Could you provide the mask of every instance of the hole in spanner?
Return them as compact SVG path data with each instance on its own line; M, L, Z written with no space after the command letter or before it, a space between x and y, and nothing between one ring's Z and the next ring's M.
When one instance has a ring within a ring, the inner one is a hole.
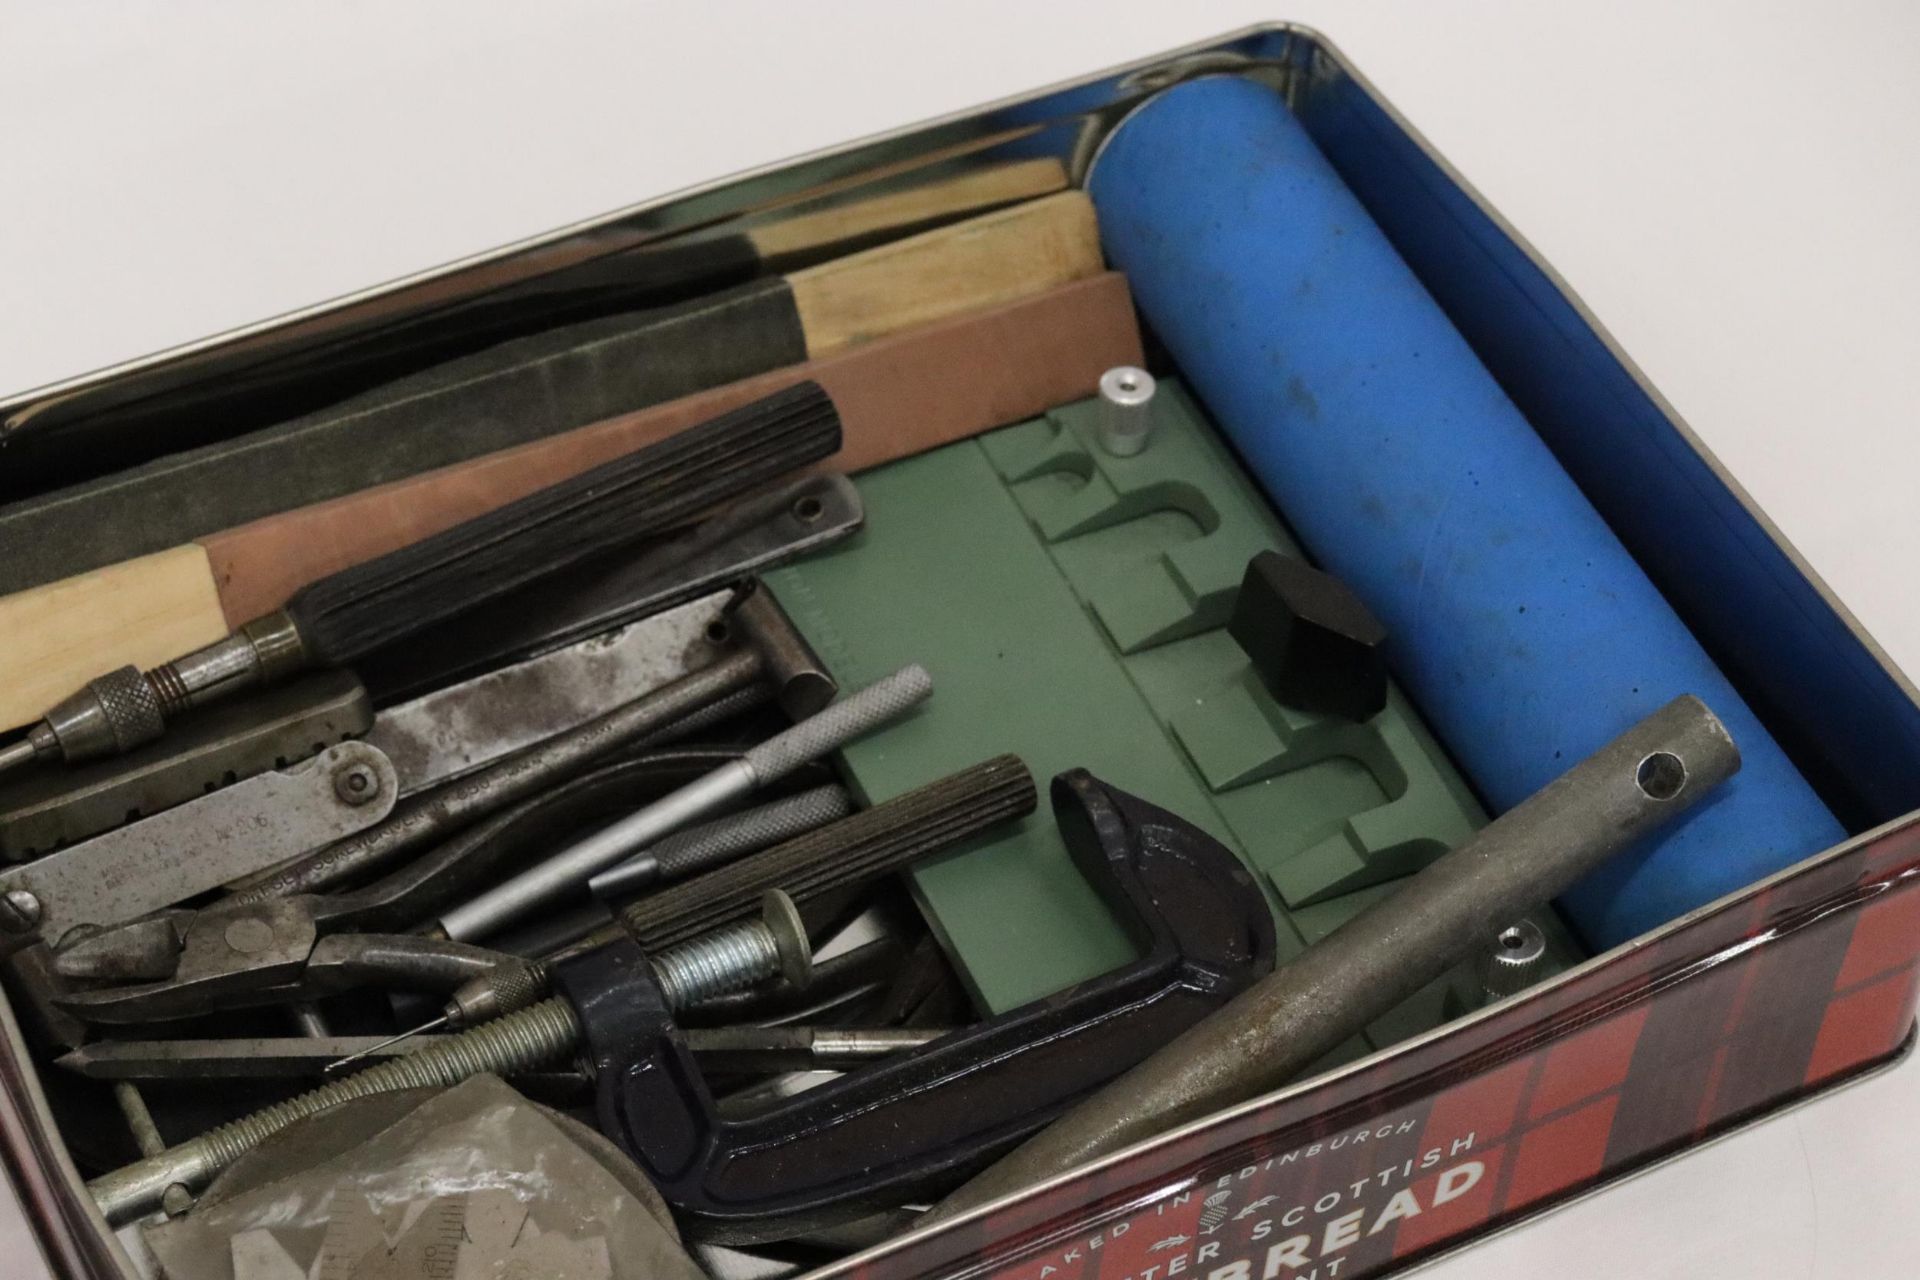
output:
M1636 769L1636 781L1640 789L1648 798L1658 801L1672 800L1683 788L1687 778L1686 766L1678 756L1668 752L1655 752L1644 758Z

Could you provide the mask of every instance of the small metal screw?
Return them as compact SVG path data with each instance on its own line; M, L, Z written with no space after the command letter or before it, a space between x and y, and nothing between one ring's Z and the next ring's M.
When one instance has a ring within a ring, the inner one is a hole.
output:
M32 931L38 925L42 915L42 904L35 894L25 889L16 889L7 892L0 900L0 928L11 933L22 934Z
M801 522L810 524L818 521L824 514L825 509L819 498L811 495L799 497L791 506L792 514Z
M333 776L334 789L338 798L348 805L359 806L370 802L377 798L380 792L379 778L375 771L367 764L352 764L339 769Z
M195 1199L193 1193L183 1184L175 1183L167 1188L162 1197L162 1210L170 1218L177 1218L185 1215L192 1209Z

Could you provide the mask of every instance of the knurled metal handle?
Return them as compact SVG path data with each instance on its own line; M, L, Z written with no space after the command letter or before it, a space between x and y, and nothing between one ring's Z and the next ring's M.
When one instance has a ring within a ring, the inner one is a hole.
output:
M913 663L868 686L748 751L742 759L762 786L832 752L896 718L931 694L933 684L925 668Z
M677 880L719 865L741 854L769 848L843 818L853 811L852 802L845 789L831 783L659 841L651 853L661 880Z
M128 665L89 681L87 688L98 703L106 726L112 737L115 750L123 752L162 736L165 726L164 712L154 687L138 668Z

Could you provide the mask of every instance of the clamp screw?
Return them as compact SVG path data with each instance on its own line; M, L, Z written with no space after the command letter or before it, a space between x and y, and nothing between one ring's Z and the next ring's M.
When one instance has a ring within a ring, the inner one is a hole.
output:
M803 923L790 896L778 890L768 890L761 898L762 918L723 926L653 955L650 960L669 1009L679 1011L732 992L744 990L778 974L803 987L811 978L811 954Z
M369 803L380 795L380 785L378 775L371 767L362 762L346 766L336 771L333 777L334 790L338 798L346 804L357 807Z
M0 898L0 928L10 933L25 934L37 927L42 917L42 904L35 894L25 889L13 889Z

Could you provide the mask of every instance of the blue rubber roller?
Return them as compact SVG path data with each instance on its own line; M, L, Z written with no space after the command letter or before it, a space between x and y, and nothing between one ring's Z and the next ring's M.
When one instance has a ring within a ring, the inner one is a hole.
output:
M1743 755L1743 769L1718 795L1655 840L1620 857L1561 898L1561 911L1595 950L1611 947L1833 844L1843 830L1514 406L1275 93L1250 81L1214 76L1179 84L1142 105L1107 140L1088 179L1108 257L1128 275L1138 308L1319 564L1346 580L1387 626L1393 669L1474 784L1497 811L1512 806L1676 695L1694 692L1722 718Z

